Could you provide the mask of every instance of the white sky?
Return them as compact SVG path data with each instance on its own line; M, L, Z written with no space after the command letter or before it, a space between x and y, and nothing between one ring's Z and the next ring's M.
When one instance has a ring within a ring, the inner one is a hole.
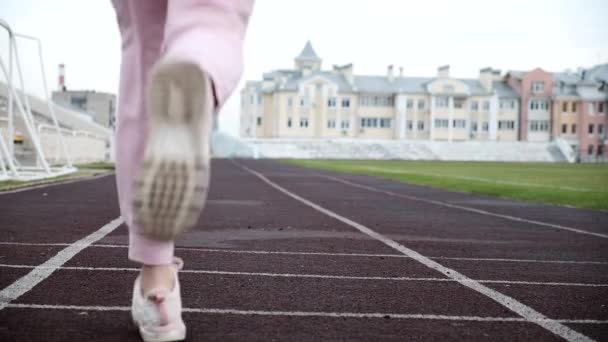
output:
M406 76L433 76L438 65L450 64L452 76L475 78L482 67L490 66L504 70L541 67L551 72L608 62L608 0L427 0L423 1L411 0L257 0L245 43L245 70L243 79L260 79L263 72L279 68L292 68L294 58L302 49L307 39L311 40L326 70L333 64L354 63L355 74L385 74L388 63L403 67ZM110 0L1 0L0 17L9 23L15 31L39 37L43 42L49 88L56 89L57 65L65 62L67 86L71 89L94 89L100 91L117 92L120 57L120 40ZM35 45L25 41L20 47L28 91L43 95ZM238 94L241 84L222 111L220 129L234 135L238 134ZM0 35L0 55L6 63L7 54L6 34Z

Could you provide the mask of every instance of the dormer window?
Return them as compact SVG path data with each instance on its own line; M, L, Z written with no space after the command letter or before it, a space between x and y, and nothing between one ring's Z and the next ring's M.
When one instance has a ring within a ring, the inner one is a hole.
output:
M541 81L534 81L536 82L532 82L532 92L535 93L540 93L544 92L545 87L545 83Z

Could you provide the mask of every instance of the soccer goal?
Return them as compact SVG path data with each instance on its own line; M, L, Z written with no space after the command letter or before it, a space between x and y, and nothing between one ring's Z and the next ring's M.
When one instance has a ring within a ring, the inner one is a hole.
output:
M6 84L6 89L5 96L0 104L0 180L34 180L55 177L75 172L77 169L72 165L72 161L49 95L42 52L42 43L38 38L14 32L5 20L0 19L0 26L8 33L8 56L0 55L0 68ZM60 149L61 158L55 158L52 166L45 155L39 132L26 90L19 53L18 43L25 40L29 40L37 43L44 96L50 119L50 126L56 131L56 139L55 146ZM16 145L22 144L26 139L33 152L31 160L21 161L17 158ZM16 130L16 123L22 128L23 132ZM4 57L8 57L6 63Z

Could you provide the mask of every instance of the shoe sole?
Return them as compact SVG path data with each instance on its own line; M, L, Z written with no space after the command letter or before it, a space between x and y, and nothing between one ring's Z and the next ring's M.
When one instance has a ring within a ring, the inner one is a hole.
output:
M136 178L133 205L135 222L140 225L143 235L152 239L164 241L174 240L176 236L196 223L206 201L209 181L209 147L208 134L204 134L201 129L210 130L210 115L209 94L211 94L209 80L197 66L189 63L164 63L157 64L152 73L152 80L148 95L148 106L151 115L150 134L139 173Z
M138 327L139 332L141 337L144 342L165 342L184 341L186 338L186 327L182 321L175 329L169 331L159 332L150 331L138 325L138 324L134 319L133 324Z

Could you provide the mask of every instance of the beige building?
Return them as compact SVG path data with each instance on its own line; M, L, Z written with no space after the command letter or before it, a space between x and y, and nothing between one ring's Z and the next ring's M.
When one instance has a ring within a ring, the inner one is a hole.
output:
M342 137L370 139L418 139L442 141L487 140L513 141L518 139L519 95L500 77L500 71L487 68L480 70L479 79L451 78L449 66L439 67L436 77L405 77L400 67L398 74L391 64L383 76L366 76L354 75L354 65L335 66L329 71L321 70L322 62L308 41L299 56L295 58L294 70L277 70L263 74L263 81L249 81L241 92L241 137L270 138L337 138Z
M64 90L60 91L54 91L52 94L52 100L60 105L71 107L84 112L92 118L97 123L105 127L111 128L115 128L116 102L116 95L108 93L86 90L79 90L73 91Z

